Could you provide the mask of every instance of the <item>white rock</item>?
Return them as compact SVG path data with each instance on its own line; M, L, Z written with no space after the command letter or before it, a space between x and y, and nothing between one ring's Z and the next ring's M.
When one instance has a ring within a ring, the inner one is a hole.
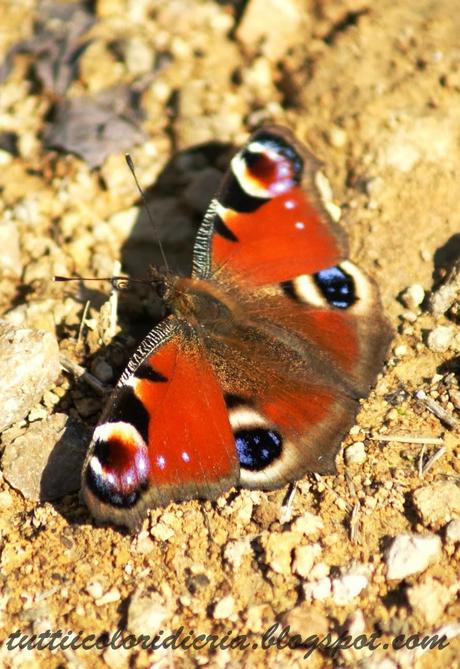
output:
M413 492L412 496L414 505L423 521L424 525L443 525L449 521L460 516L460 487L453 481L441 481L419 488Z
M446 352L450 347L455 334L453 326L437 326L428 334L427 343L431 351L438 352Z
M293 522L291 526L291 530L301 533L308 536L309 535L314 534L320 530L323 529L324 525L322 518L320 516L313 514L309 512L305 512L305 513L297 517Z
M407 591L407 597L410 605L413 609L421 614L429 625L436 623L442 616L445 609L453 597L453 593L451 592L450 588L433 578L429 578L424 582L411 586Z
M162 597L157 593L143 593L137 590L131 597L128 609L127 627L130 632L137 635L146 634L153 636L163 627L165 621L169 619L171 614L169 610L165 605Z
M403 303L407 308L413 311L417 311L418 307L422 304L425 297L425 292L423 287L419 284L412 284L405 290L401 296Z
M410 575L421 572L428 568L431 564L438 561L441 556L441 540L437 535L431 534L428 535L406 534L396 536L385 555L385 559L387 566L387 578L390 580L400 580Z
M306 601L316 600L321 601L326 599L330 597L332 588L331 578L325 577L317 581L311 583L307 583L303 585L304 595Z
M302 0L250 0L246 7L236 34L237 38L243 45L248 52L254 53L257 49L260 42L262 42L261 52L272 61L278 61L290 47L304 39L308 33L307 28L309 20L307 6Z
M60 373L59 351L56 339L51 333L42 331L23 328L16 328L4 321L0 321L0 377L2 381L0 392L0 432L25 416L31 408L39 402L45 391L51 387Z
M352 444L345 449L344 454L345 461L347 465L354 464L363 464L366 459L366 452L364 443L361 441L357 441Z
M333 600L337 605L342 606L348 604L361 593L361 591L367 587L369 582L368 576L360 566L351 568L348 572L343 573L339 578L334 578L332 581L332 594Z
M450 543L456 543L460 542L460 519L456 519L451 521L447 526L445 531L446 541Z
M234 613L235 609L235 601L233 595L227 595L217 602L214 608L213 617L216 619L226 619L230 617Z
M321 553L321 547L319 543L314 544L298 546L294 549L294 554L293 571L305 579L310 573L314 563L317 558Z
M22 273L22 266L18 231L15 223L11 221L0 221L0 275L3 277L19 278Z

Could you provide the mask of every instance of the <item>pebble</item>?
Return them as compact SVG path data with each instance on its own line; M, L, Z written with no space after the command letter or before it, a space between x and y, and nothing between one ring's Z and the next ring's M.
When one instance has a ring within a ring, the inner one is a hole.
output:
M117 588L113 588L95 600L95 606L101 606L119 601L121 597L120 591Z
M306 578L310 573L314 563L317 558L321 553L321 547L319 543L302 546L297 546L294 550L294 559L292 567L293 572L297 573L300 577Z
M454 481L441 481L436 483L425 486L414 491L412 497L414 505L424 524L430 526L438 526L442 525L456 517L460 516L460 488Z
M305 512L305 513L297 517L293 522L291 526L291 530L302 533L303 534L309 536L313 535L319 532L325 526L321 517L316 515L309 512Z
M85 427L64 414L56 413L44 420L31 424L26 432L6 444L2 460L3 474L8 483L23 494L28 499L36 501L50 501L79 490L81 469L86 452L90 434Z
M321 638L326 637L329 627L328 618L318 611L313 610L310 605L303 603L284 614L281 620L283 626L289 626L290 630L290 636L298 634L304 639L312 635L316 635Z
M441 556L441 540L437 535L431 534L427 535L409 534L403 534L395 537L390 547L386 552L385 557L387 568L387 580L399 580L416 573L422 572L432 564L438 561Z
M366 460L366 452L364 443L361 441L357 441L352 444L345 449L344 454L345 461L347 465L356 464L363 464Z
M287 575L291 573L291 555L293 548L299 544L299 532L286 531L281 533L270 533L262 537L262 544L265 550L265 559L267 564L277 573Z
M24 328L17 328L4 321L0 321L0 377L2 381L0 388L0 404L2 408L0 416L0 432L11 426L15 422L25 417L31 408L39 402L45 392L53 385L60 373L59 351L56 339L52 333Z
M445 532L446 541L449 543L460 543L460 519L456 519L451 521L447 526Z
M450 347L455 334L454 328L451 326L437 326L428 334L427 341L428 347L435 352L446 352Z
M401 298L403 303L409 310L413 311L417 311L419 306L422 304L425 298L425 292L423 286L419 284L412 284L402 293Z
M127 627L129 632L136 635L146 634L153 636L163 628L165 622L171 617L171 613L168 607L166 607L163 599L159 593L144 593L139 590L132 595L129 603L127 615Z
M347 605L361 593L369 584L369 579L367 569L362 565L357 565L344 572L340 577L332 579L332 597L335 604L341 606Z
M251 553L251 547L249 539L244 539L242 540L232 540L227 543L224 549L223 555L225 560L231 565L234 570L238 570L240 567L243 560L244 556Z
M214 608L213 617L216 619L226 619L230 617L235 611L235 601L233 595L227 595L217 602Z
M278 61L292 46L307 38L308 14L306 4L301 0L250 0L246 7L235 36L249 54L259 50L259 45L262 41L261 51L263 55L273 62Z
M304 597L306 602L309 602L313 600L322 601L330 597L332 589L332 585L330 577L324 577L314 582L305 583L303 586Z
M12 221L0 221L0 275L3 277L19 278L22 274L23 267L22 266L21 255L19 243L19 236L16 224Z
M410 606L418 613L422 616L429 625L436 623L441 617L446 607L452 599L453 594L449 588L433 578L428 578L422 583L416 584L407 589L406 593Z
M103 594L104 590L103 584L98 580L94 578L86 585L85 590L94 600L101 598Z

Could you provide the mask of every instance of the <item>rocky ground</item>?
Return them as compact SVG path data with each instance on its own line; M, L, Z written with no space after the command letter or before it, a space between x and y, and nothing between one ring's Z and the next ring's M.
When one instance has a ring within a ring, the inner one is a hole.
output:
M459 276L460 240L460 18L456 0L380 0L297 0L199 1L97 0L82 4L3 0L0 39L0 301L1 438L0 599L1 642L18 630L25 635L58 632L100 636L99 648L46 650L0 646L0 665L7 667L291 667L358 667L372 669L460 667L460 505ZM158 318L159 307L147 290L121 292L117 319L109 283L53 284L53 275L111 276L119 260L127 273L141 275L158 260L158 233L172 262L179 270L189 270L196 227L232 151L263 120L288 125L318 155L351 242L351 256L375 277L396 334L386 366L344 443L335 477L306 476L292 492L231 491L214 504L195 501L153 511L137 535L95 525L78 497L79 470L89 434L102 408L104 387L112 385L138 341ZM173 633L183 626L184 634L248 635L250 648L141 649L104 647L118 628L126 635ZM302 639L379 634L380 648L307 648L270 645L285 624ZM158 229L153 230L123 158L130 150ZM415 647L417 638L398 650L391 645L398 635L428 637L445 635L444 648ZM277 622L279 627L261 648L263 634Z

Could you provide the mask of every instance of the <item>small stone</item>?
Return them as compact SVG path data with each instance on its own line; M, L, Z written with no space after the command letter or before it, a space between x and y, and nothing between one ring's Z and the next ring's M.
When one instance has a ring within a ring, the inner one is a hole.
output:
M330 597L332 588L331 578L325 577L317 581L305 583L303 587L305 601L308 602L315 600L322 601Z
M213 617L216 619L226 619L230 617L235 611L235 601L233 595L227 595L217 602L214 608Z
M417 584L410 587L407 591L407 596L410 606L416 611L421 614L429 625L436 623L441 617L445 609L454 595L449 588L433 578L427 578L423 583Z
M297 546L294 550L294 559L292 568L295 573L304 578L306 578L310 573L314 563L317 558L321 553L321 547L319 543L302 546Z
M0 377L2 381L0 388L0 405L2 409L0 417L0 433L15 422L24 418L30 409L39 402L45 391L49 389L60 374L59 351L56 339L51 333L42 331L23 328L17 328L4 321L0 321Z
M456 519L451 521L447 526L445 532L446 541L449 543L460 543L460 519Z
M308 14L306 5L300 0L250 0L245 7L244 13L236 33L237 38L249 53L257 52L262 41L261 52L268 59L274 62L278 60L304 36L308 34Z
M435 526L439 526L444 524L453 518L460 516L460 488L454 481L442 481L425 486L414 491L412 495L414 505L423 521L424 525Z
M4 277L19 278L22 274L23 267L22 265L20 248L19 243L19 236L16 224L11 221L0 221L0 276Z
M249 540L244 539L242 540L233 540L228 542L224 549L224 559L232 566L234 570L238 570L240 567L243 560L244 556L251 553L251 546Z
M441 556L441 539L436 535L432 534L428 535L406 534L396 536L386 553L385 558L387 569L387 579L392 580L400 580L410 575L422 572L432 564L438 561Z
M347 465L356 464L363 464L366 460L366 452L364 443L361 441L357 441L352 444L345 449L344 454L345 461Z
M338 148L342 148L346 145L347 139L347 135L346 131L338 126L333 126L328 130L327 135L329 142L333 147Z
M121 594L117 588L113 588L98 598L95 599L95 606L101 606L119 601L121 598Z
M160 522L155 525L150 531L152 536L159 541L169 541L174 535L174 530L170 527Z
M343 606L348 604L355 598L368 586L369 580L366 570L363 565L358 565L343 573L339 578L334 578L332 581L332 596L335 603L340 606Z
M101 582L97 579L93 579L86 585L85 590L94 600L98 599L103 596L104 588Z
M401 294L401 299L403 303L409 310L413 311L417 311L419 306L422 304L425 298L425 292L423 287L419 284L412 284Z
M400 344L394 348L394 355L398 358L404 357L408 352L408 347L404 344Z
M298 532L308 536L315 534L325 527L321 517L316 515L309 512L305 512L305 513L295 519L291 526L291 530Z
M106 665L112 669L129 669L130 660L129 662L130 655L130 650L122 646L117 646L115 647L109 646L104 652L102 657Z
M307 603L302 603L289 611L283 615L281 621L283 626L289 626L290 630L290 636L298 634L304 639L312 635L316 635L320 638L324 638L327 634L329 627L328 619L322 614L314 609Z
M2 460L2 465L4 476L8 483L23 494L28 499L36 501L50 501L79 490L81 469L86 452L90 434L85 427L64 414L56 413L44 420L33 423L26 432L6 444Z
M157 593L143 593L137 590L131 597L128 608L127 619L127 627L130 632L137 635L145 634L154 635L160 631L163 627L165 622L170 618L171 613L168 607L166 607L163 598Z
M293 548L299 544L299 536L298 532L267 533L262 539L262 544L265 550L265 560L272 570L278 573L287 575L291 573L291 555Z
M437 352L443 352L447 351L450 347L455 334L453 327L449 326L438 326L433 329L428 335L427 342L428 346L432 351Z

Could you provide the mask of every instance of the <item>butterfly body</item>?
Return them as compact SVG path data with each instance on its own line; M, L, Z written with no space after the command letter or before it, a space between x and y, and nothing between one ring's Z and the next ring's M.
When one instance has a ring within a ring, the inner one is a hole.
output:
M271 126L256 132L234 158L221 189L204 218L196 240L192 277L177 277L154 270L152 280L170 315L153 329L130 360L96 428L82 474L83 496L96 518L136 527L149 507L196 497L214 499L233 484L270 490L300 477L307 471L333 473L335 455L381 365L390 339L390 329L383 315L375 284L348 259L344 232L328 217L314 184L317 162L286 130Z

